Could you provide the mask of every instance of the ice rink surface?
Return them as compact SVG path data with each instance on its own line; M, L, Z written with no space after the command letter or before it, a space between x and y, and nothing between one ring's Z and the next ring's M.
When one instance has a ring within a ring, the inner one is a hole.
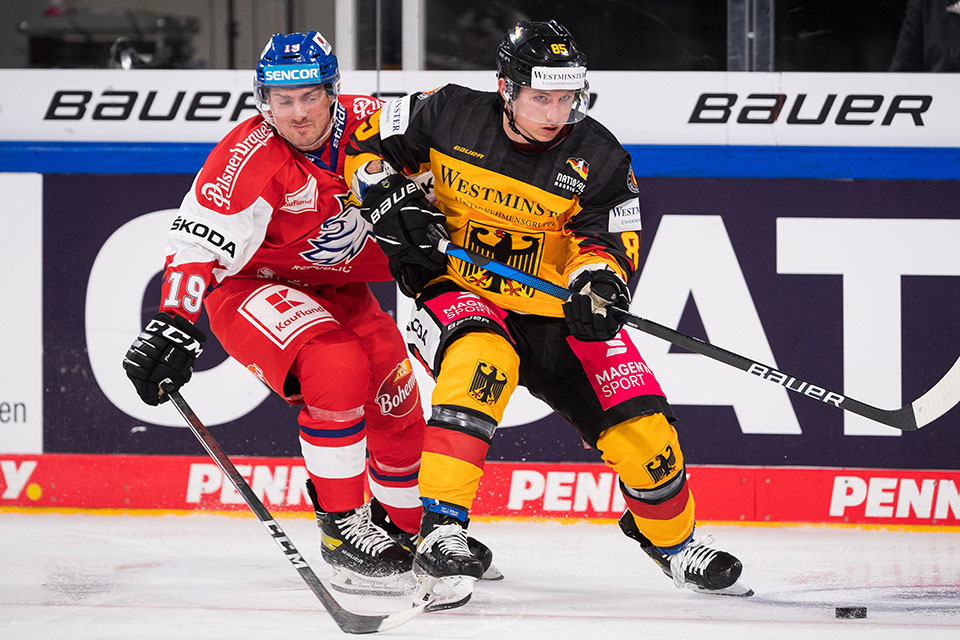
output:
M479 583L467 607L423 615L378 637L440 639L679 638L683 639L806 638L960 638L960 533L814 527L764 527L705 525L697 529L744 560L746 581L757 593L751 598L705 596L674 588L632 540L624 538L615 524L503 521L474 522L470 531L493 548L505 581ZM1 512L0 517L0 637L4 640L162 639L345 638L254 516L184 515L148 516ZM313 519L282 515L278 520L322 579L329 574L319 555L317 530ZM405 607L404 599L337 595L344 606L363 613L386 613ZM833 609L845 605L867 606L867 619L837 620Z

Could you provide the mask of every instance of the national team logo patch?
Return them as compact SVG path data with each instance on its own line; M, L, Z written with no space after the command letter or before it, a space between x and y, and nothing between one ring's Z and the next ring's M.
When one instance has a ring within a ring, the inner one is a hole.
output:
M514 232L486 226L470 221L467 227L466 248L486 257L526 272L536 274L540 267L545 233ZM534 295L534 289L493 273L469 263L457 260L453 263L461 277L469 283L485 291L497 294L528 298Z
M238 308L238 313L280 348L284 348L299 335L311 327L321 323L336 322L332 315L315 300L300 290L282 284L269 284L256 289Z
M676 469L677 459L674 451L672 445L667 445L662 451L644 465L651 477L654 483L658 483L667 478Z
M632 167L629 167L628 170L627 183L627 187L630 192L635 194L639 194L639 188Z
M398 418L409 414L420 402L418 389L410 360L406 359L397 364L381 383L377 392L376 401L380 408L381 414Z
M368 239L372 237L372 226L363 219L360 214L361 203L352 192L334 195L341 209L340 213L324 221L315 237L307 239L310 249L299 254L313 267L322 268L342 268L363 251ZM343 272L349 272L348 268Z
M469 387L468 394L479 403L493 405L498 401L508 380L507 375L499 370L496 366L485 361L479 360Z
M573 157L569 157L566 162L573 171L583 179L586 180L588 176L589 168L589 164L584 159Z
M430 90L422 92L417 95L418 100L424 99L435 93L440 89L441 89L443 85L441 85Z

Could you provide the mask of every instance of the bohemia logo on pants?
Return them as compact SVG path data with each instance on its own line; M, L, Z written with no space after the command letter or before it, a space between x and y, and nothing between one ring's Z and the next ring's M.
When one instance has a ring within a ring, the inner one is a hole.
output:
M283 348L298 335L310 327L323 322L336 322L331 314L316 301L301 291L281 284L268 284L254 291L239 307L239 313L278 346Z
M379 386L376 397L381 413L398 418L406 415L412 411L420 402L416 379L409 359L406 359L396 365Z

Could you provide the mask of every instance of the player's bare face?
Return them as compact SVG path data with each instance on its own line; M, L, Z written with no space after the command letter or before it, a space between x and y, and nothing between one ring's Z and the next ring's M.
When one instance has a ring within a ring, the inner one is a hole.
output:
M326 142L331 130L331 108L334 99L327 94L321 85L301 88L281 89L274 88L270 90L268 102L278 133L300 151L313 151L319 148Z
M576 92L565 90L537 90L523 85L512 105L515 124L520 131L529 137L540 142L549 142L555 138L569 121L572 107L576 99ZM507 126L505 130L508 136L518 142L525 142Z

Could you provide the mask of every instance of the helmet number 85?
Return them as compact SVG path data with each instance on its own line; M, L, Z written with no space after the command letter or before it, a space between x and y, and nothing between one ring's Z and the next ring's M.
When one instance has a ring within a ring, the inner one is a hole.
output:
M555 54L562 55L568 53L566 45L562 43L555 43L551 45L551 51Z

